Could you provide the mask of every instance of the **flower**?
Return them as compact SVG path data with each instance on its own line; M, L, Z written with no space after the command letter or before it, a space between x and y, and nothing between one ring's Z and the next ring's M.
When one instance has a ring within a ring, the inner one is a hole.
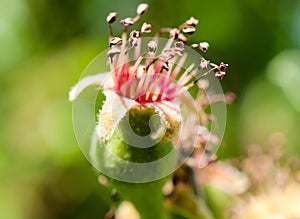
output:
M135 24L148 9L148 4L140 4L137 8L137 16L120 19L120 24L124 27L123 34L119 37L114 35L112 26L117 20L118 14L114 12L109 13L106 19L110 32L109 39L109 48L107 55L110 71L83 78L72 88L69 94L70 101L74 101L83 90L92 85L97 85L101 87L106 98L98 115L97 138L100 144L107 144L116 133L126 144L139 148L149 148L160 143L171 142L174 146L179 145L179 150L183 157L189 156L194 148L198 148L201 153L193 153L198 155L204 152L209 155L208 161L213 158L212 153L207 153L208 149L204 150L205 145L219 144L219 139L206 127L210 123L202 119L209 116L205 111L210 101L206 90L210 86L208 80L202 79L212 73L218 78L222 78L225 74L227 64L222 63L217 65L205 59L199 55L195 58L192 54L193 48L197 48L203 53L207 52L209 45L205 42L190 45L190 47L186 45L190 35L196 31L198 20L192 17L177 28L161 28L152 39L143 36L151 32L151 24L144 22L139 30L135 29L129 32L129 28ZM197 87L196 95L192 96L189 91ZM161 38L165 34L169 35L169 39ZM127 160L131 160L126 152ZM207 120L212 121L214 116ZM183 121L185 118L189 122Z
M88 156L92 164L108 177L108 182L113 185L124 198L132 202L143 218L164 218L164 210L162 203L162 188L168 177L181 164L188 158L187 164L196 167L205 166L204 161L208 163L215 158L210 146L219 144L220 138L211 132L208 126L216 120L212 109L209 114L205 111L213 100L225 100L212 91L207 92L210 86L210 81L203 78L214 72L211 77L223 78L227 65L223 63L217 65L201 57L193 48L197 48L203 53L207 52L209 45L205 43L192 44L190 47L186 45L191 36L196 30L198 20L192 17L176 28L162 28L151 39L144 36L151 32L152 25L144 22L140 28L128 32L148 9L148 4L140 4L137 8L137 13L135 17L128 17L119 21L124 28L121 36L114 35L112 26L116 21L118 16L116 12L109 13L106 20L109 30L109 49L106 54L110 68L109 72L88 76L79 81L71 90L69 94L70 101L74 101L84 89L95 84L101 87L105 96L105 100L98 114L98 120ZM206 159L201 159L200 154L208 155ZM156 198L144 198L150 194ZM168 39L163 38L162 35L169 35ZM173 153L175 148L180 154Z
M273 218L283 219L288 218L300 218L300 212L298 202L299 204L300 187L299 182L291 181L290 180L284 189L281 189L276 187L272 187L268 189L263 193L261 193L255 196L250 196L247 201L238 203L236 207L237 208L235 218L247 219L258 218L256 219Z
M248 189L246 194L236 198L235 202L231 208L231 218L239 218L246 219L255 218L259 219L268 218L300 218L299 200L300 192L299 167L299 160L297 156L288 157L283 152L285 141L285 136L280 132L271 133L270 140L270 144L266 150L263 150L261 146L257 145L250 145L248 149L248 153L241 163L242 170L248 175L251 187Z

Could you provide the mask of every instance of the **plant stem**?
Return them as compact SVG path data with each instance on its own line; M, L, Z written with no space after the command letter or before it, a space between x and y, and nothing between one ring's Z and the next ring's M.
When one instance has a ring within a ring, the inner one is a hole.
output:
M123 198L131 202L135 207L138 211L140 215L140 219L167 219L167 213L164 208L163 201L162 188L166 179L161 179L163 180L158 180L153 182L145 183L128 183L117 181L112 182L113 185L117 190Z

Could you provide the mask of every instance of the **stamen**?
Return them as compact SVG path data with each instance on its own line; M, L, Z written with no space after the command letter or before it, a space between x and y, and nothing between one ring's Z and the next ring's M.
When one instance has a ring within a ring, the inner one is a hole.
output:
M197 82L201 79L205 77L210 73L214 71L218 68L218 66L214 68L213 68L199 76L198 78L189 84L185 86L185 90L186 88L187 90L192 87L196 84L197 84Z
M207 52L209 47L209 43L205 42L201 42L200 44L199 42L199 47L202 52L205 53Z
M213 69L217 69L217 73L216 71L215 76L219 78L220 79L222 79L226 74L226 69L228 66L228 64L226 64L222 62L221 62L219 66L218 66L215 64L212 63L210 64L216 67Z
M136 91L136 93L134 99L136 100L142 96L143 94L142 88L144 87L145 79L147 77L141 77L138 84Z
M118 82L117 83L118 86L122 84L122 81L126 81L126 78L128 78L129 72L129 60L128 56L125 51L126 47L123 42L121 52L119 56L118 57L118 62L117 60L118 66L119 67L115 69L114 73L115 77ZM119 88L121 87L117 87L117 89Z
M116 21L117 15L117 13L116 12L112 12L110 13L109 13L106 19L107 23L111 24Z
M134 30L130 33L129 42L130 46L133 47L137 46L137 41L140 36L140 35L139 31Z
M153 65L158 59L159 61L159 57L155 57L157 58L153 58L153 59L148 65L144 66L144 71L147 72L148 72L149 69L151 65Z
M178 36L178 40L179 40L185 43L188 41L188 38L184 36L184 35L180 33Z
M149 87L151 82L152 81L150 76L146 76L148 77L145 77L144 86L141 88L144 88L140 91L142 91L141 94L142 96L141 97L145 99L143 100L147 101L148 98L150 93L149 91Z
M121 38L113 36L112 24L117 20L118 13L114 12L109 13L106 18L109 29L109 44L110 48L107 54L110 64L110 71L113 73L111 79L111 88L107 84L105 89L114 91L118 95L133 99L141 103L152 102L160 102L164 100L171 100L184 90L187 90L208 74L214 72L216 77L223 78L226 73L227 64L221 63L218 65L211 63L203 58L192 63L184 72L182 67L188 58L188 54L184 49L184 43L187 42L191 34L195 32L198 20L192 17L177 28L161 28L155 35L154 39L147 44L147 49L141 50L141 38L142 34L151 32L151 24L144 22L141 27L140 31L134 30L128 35L128 28L136 23L148 9L148 4L140 4L137 8L135 17L128 17L119 21L124 27ZM100 84L100 79L97 77L83 79L83 83L79 83L77 87L74 88L70 94L70 98L75 99L78 94L87 86L94 84L92 83ZM169 34L169 38L163 48L161 53L156 55L160 35L165 33ZM198 48L204 53L208 51L209 45L206 41L191 45L191 48ZM134 48L133 60L131 62L128 52ZM199 70L208 69L204 74L200 75ZM176 78L180 79L175 83ZM200 61L199 65L195 64Z
M176 42L175 44L175 48L181 49L183 52L184 48L184 43L180 42Z
M198 44L193 44L192 43L191 48L198 48L204 53L206 53L207 52L209 47L209 43L205 42L202 42Z
M140 36L137 40L136 44L138 45L136 47L135 45L134 52L134 63L136 63L136 62L140 56L141 50L141 39Z
M149 91L146 96L146 100L150 100L149 99L153 100L153 96L157 96L156 98L156 100L159 94L160 94L159 83L160 78L158 75L155 77L151 77L151 80L148 81L152 83L149 86L148 91ZM153 94L158 94L156 95Z
M188 74L185 78L185 80L183 80L182 85L184 85L189 82L192 78L196 77L196 74L200 71L200 67L199 67L195 69Z
M171 75L172 78L175 79L182 68L183 65L187 57L187 53L184 53L183 55L177 64L176 67Z
M154 37L154 38L157 43L162 33L169 33L170 35L170 32L174 29L172 28L162 28L157 32L156 33Z
M169 33L170 33L170 39L174 39L173 40L177 39L180 32L179 31L177 28L172 28L174 29L171 29Z
M143 4L138 5L136 13L137 13L137 15L134 19L133 18L134 22L136 22L140 19L141 15L145 13L148 9L148 4L143 3Z
M138 39L140 38L140 34L139 31L134 30L130 33L129 42L130 47L126 50L125 54L126 54L133 48L138 46Z
M139 5L138 4L137 10L137 14L140 15L144 14L148 9L148 4L143 3Z
M108 57L112 58L116 55L121 53L121 51L119 47L114 47L110 49L107 54L108 56Z
M193 26L194 28L197 24L198 26L198 23L199 21L193 17L190 18L190 19L186 21L186 24L189 26Z
M207 69L210 64L210 61L206 60L203 58L201 58L200 62L200 66L198 66L202 69Z
M174 51L176 55L181 56L183 55L184 51L184 43L180 41L178 42L176 42L175 45Z
M156 42L152 41L151 41L147 44L148 48L148 52L150 55L154 55L157 49L157 45Z
M110 13L109 13L106 19L106 20L108 24L110 34L110 38L114 37L113 36L113 33L111 24L115 22L117 17L117 13L116 12L112 12Z
M123 19L119 22L124 26L127 27L131 26L135 23L133 18L128 17L128 18Z
M195 27L191 26L185 26L182 30L183 33L188 34L192 34L196 31Z
M121 53L121 49L118 47L114 47L110 49L107 54L110 60L110 70L113 72L117 64L117 60L116 62L117 58L116 55L120 54Z
M121 45L122 43L122 39L118 37L112 37L110 40L110 47L118 45Z
M193 48L199 48L199 44L191 44L190 47Z
M141 33L150 33L151 31L151 24L145 23L144 22L141 28Z
M169 65L167 61L163 63L162 66L161 73L163 70L168 71L169 71L170 67L169 69Z
M126 18L120 21L120 22L124 27L124 29L122 35L123 44L123 48L124 50L127 42L127 31L128 27L133 25L134 23L134 22L133 18L127 17L129 18Z
M124 26L124 30L122 34L122 39L117 37L113 37L111 25L116 19L117 15L114 11L107 16L107 20L110 30L110 49L108 53L111 64L111 69L114 73L115 83L116 90L123 89L118 91L124 96L138 100L138 102L150 102L161 101L165 96L171 99L175 97L182 89L186 90L195 85L202 78L214 71L216 77L221 78L226 74L226 64L222 63L218 66L203 58L197 60L188 67L174 84L173 81L179 74L187 58L188 54L184 52L184 43L187 42L191 34L195 32L198 20L192 17L177 28L161 28L152 41L148 42L148 49L141 54L141 34L151 32L151 24L143 23L140 32L134 29L129 35L128 44L127 41L127 32L128 28L138 21L141 17L148 9L148 4L140 4L136 11L137 15L133 18L129 17L121 20L120 23ZM160 55L154 57L157 50L157 43L161 33L169 33L169 39L165 45ZM192 44L190 48L198 48L204 53L208 51L209 45L207 42L201 42L198 44ZM128 52L134 48L134 54L133 65L129 63ZM211 68L202 75L198 76L200 70L206 69L210 66ZM141 64L147 54L148 55L145 62L144 66ZM149 77L143 77L143 74L149 74ZM125 88L121 86L129 82ZM196 62L200 62L198 66L196 68ZM175 69L173 67L177 61ZM197 79L192 81L193 77Z
M158 31L160 32L156 32L160 34L163 33L171 33L169 32L173 29L171 28L162 28Z
M222 79L226 74L226 69L228 66L229 65L222 62L221 62L219 66L213 63L208 63L210 62L205 60L209 65L213 67L214 68L212 68L198 77L196 80L185 86L185 90L186 88L187 90L192 87L201 79L205 77L210 73L216 71L215 73L215 77ZM201 62L200 65L198 68L200 71L201 67ZM190 75L194 75L194 71L193 73ZM201 59L200 61L204 60L205 59ZM187 82L186 80L185 84Z
M138 84L138 81L135 77L133 80L132 78L132 83L130 85L130 98L133 99L135 98L133 97L135 97Z
M181 76L178 81L179 84L184 85L186 83L187 83L188 80L190 80L189 78L187 81L187 78L189 74L193 69L195 67L195 63L198 61L196 61L190 65Z
M236 96L235 94L231 92L228 92L224 94L216 94L210 97L210 103L223 102L227 103L225 104L230 104L235 100Z
M139 67L141 62L147 53L147 51L146 51L139 57L138 58L135 63L131 71L131 74L135 77L137 74L138 67Z

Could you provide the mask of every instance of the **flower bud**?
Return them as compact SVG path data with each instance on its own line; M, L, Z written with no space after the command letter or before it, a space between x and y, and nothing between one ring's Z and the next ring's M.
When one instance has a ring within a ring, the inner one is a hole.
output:
M112 93L106 92L107 98L99 115L98 120L98 130L97 130L100 146L95 148L90 154L92 160L97 167L112 177L118 179L126 178L130 177L133 180L141 181L146 177L144 173L140 173L135 165L131 165L131 163L149 163L157 161L166 156L173 150L173 140L177 135L181 125L181 117L179 108L169 101L165 101L157 104L142 104L131 102L133 105L127 107L123 106L118 96ZM165 160L147 171L147 177L154 179L159 174L164 173L167 169L174 168L176 164L175 154L172 154L170 159ZM128 162L128 166L124 166L124 161Z

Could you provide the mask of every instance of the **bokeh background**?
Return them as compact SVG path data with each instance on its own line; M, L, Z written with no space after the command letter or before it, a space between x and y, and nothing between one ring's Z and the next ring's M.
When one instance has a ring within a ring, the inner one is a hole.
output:
M233 91L237 97L236 101L228 107L228 115L226 132L217 156L221 159L236 158L243 156L249 145L256 144L268 148L276 132L283 143L286 156L300 154L300 2L296 0L214 0L210 1L198 0L173 1L169 0L109 0L0 0L0 199L0 218L19 219L54 219L102 218L108 210L111 201L108 190L97 183L97 174L82 154L73 135L71 105L68 101L69 88L76 83L85 67L98 53L107 48L107 38L108 32L105 21L106 15L111 11L118 11L119 17L134 16L137 4L143 2L150 4L149 12L142 18L152 24L155 30L163 26L177 26L192 16L200 20L196 34L192 38L192 42L209 41L211 46L206 56L217 63L223 61L230 64L227 75L221 82L225 91Z

